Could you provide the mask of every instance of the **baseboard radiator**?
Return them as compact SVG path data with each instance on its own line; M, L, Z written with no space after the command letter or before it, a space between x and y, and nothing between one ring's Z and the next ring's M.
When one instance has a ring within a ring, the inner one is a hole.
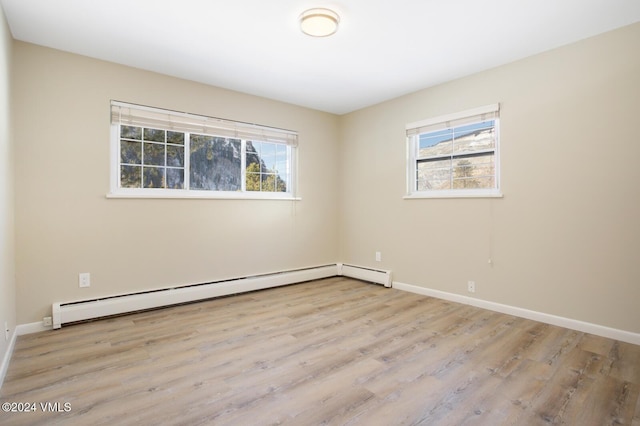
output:
M339 265L333 264L321 266L294 270L269 274L265 274L203 284L199 284L120 295L88 300L53 304L52 311L53 328L58 329L64 324L156 308L258 290L342 275L339 271Z
M381 284L388 288L392 287L391 271L371 268L346 264L338 264L338 274L344 276L374 283Z

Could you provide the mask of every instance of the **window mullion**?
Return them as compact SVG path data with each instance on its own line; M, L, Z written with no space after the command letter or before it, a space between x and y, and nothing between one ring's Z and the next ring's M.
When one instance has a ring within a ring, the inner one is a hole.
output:
M121 125L113 126L112 124L112 132L117 132L117 136L112 133L112 140L118 141L117 142L114 149L112 149L112 154L114 157L111 162L117 164L117 168L112 179L112 185L116 184L116 188L121 188L121 172L122 166L121 157L122 159L121 150Z
M412 164L412 169L409 173L407 187L412 192L418 190L419 180L417 159L419 158L419 135L415 135L410 137L409 141L410 147L408 150L409 159Z
M246 139L241 139L241 192L244 193L246 192Z
M164 136L164 185L163 189L168 189L168 142L167 144L168 138L168 133L165 129Z
M450 166L449 171L450 171L449 175L450 181L450 189L454 189L454 180L453 178L454 174L454 170L453 161L454 157L455 139L456 135L455 128L453 128L452 131L451 145L450 158Z
M141 154L140 175L140 188L144 188L144 181L145 159L145 144L144 131L145 127L142 127L141 130L142 131L141 138Z
M191 132L185 132L184 147L184 188L182 189L189 190L190 188L190 160L191 154L190 156L191 149L190 151L191 139Z

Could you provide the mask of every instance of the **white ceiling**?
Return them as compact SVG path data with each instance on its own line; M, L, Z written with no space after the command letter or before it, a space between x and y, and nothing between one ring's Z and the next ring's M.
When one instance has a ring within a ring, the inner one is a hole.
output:
M0 0L15 39L204 83L338 114L342 114L430 86L490 68L620 27L640 21L640 0L286 0ZM330 7L341 15L339 32L328 38L312 38L301 33L297 19L301 12L311 7Z

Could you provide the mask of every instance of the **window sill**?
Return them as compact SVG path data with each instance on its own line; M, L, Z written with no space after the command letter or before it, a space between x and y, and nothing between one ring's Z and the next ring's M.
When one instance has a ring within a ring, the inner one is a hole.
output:
M498 190L478 190L474 191L454 190L442 190L440 191L422 192L418 192L406 195L402 199L428 199L451 198L503 198L503 194Z
M259 192L253 193L229 192L193 191L188 191L172 190L168 191L156 190L149 190L145 191L125 191L111 192L106 194L106 198L111 199L206 199L229 200L263 200L286 201L300 201L301 197L295 197L290 194L285 194L263 193Z

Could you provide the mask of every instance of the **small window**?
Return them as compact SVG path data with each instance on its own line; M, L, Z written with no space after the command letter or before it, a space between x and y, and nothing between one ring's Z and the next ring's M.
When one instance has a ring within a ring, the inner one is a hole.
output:
M462 197L492 197L501 196L499 186L499 106L497 104L445 116L438 117L407 125L408 164L407 169L407 198Z
M111 114L112 132L112 162L111 197L194 197L217 198L265 198L288 199L295 198L294 188L295 178L293 174L296 150L297 134L290 131L122 103L113 101Z

